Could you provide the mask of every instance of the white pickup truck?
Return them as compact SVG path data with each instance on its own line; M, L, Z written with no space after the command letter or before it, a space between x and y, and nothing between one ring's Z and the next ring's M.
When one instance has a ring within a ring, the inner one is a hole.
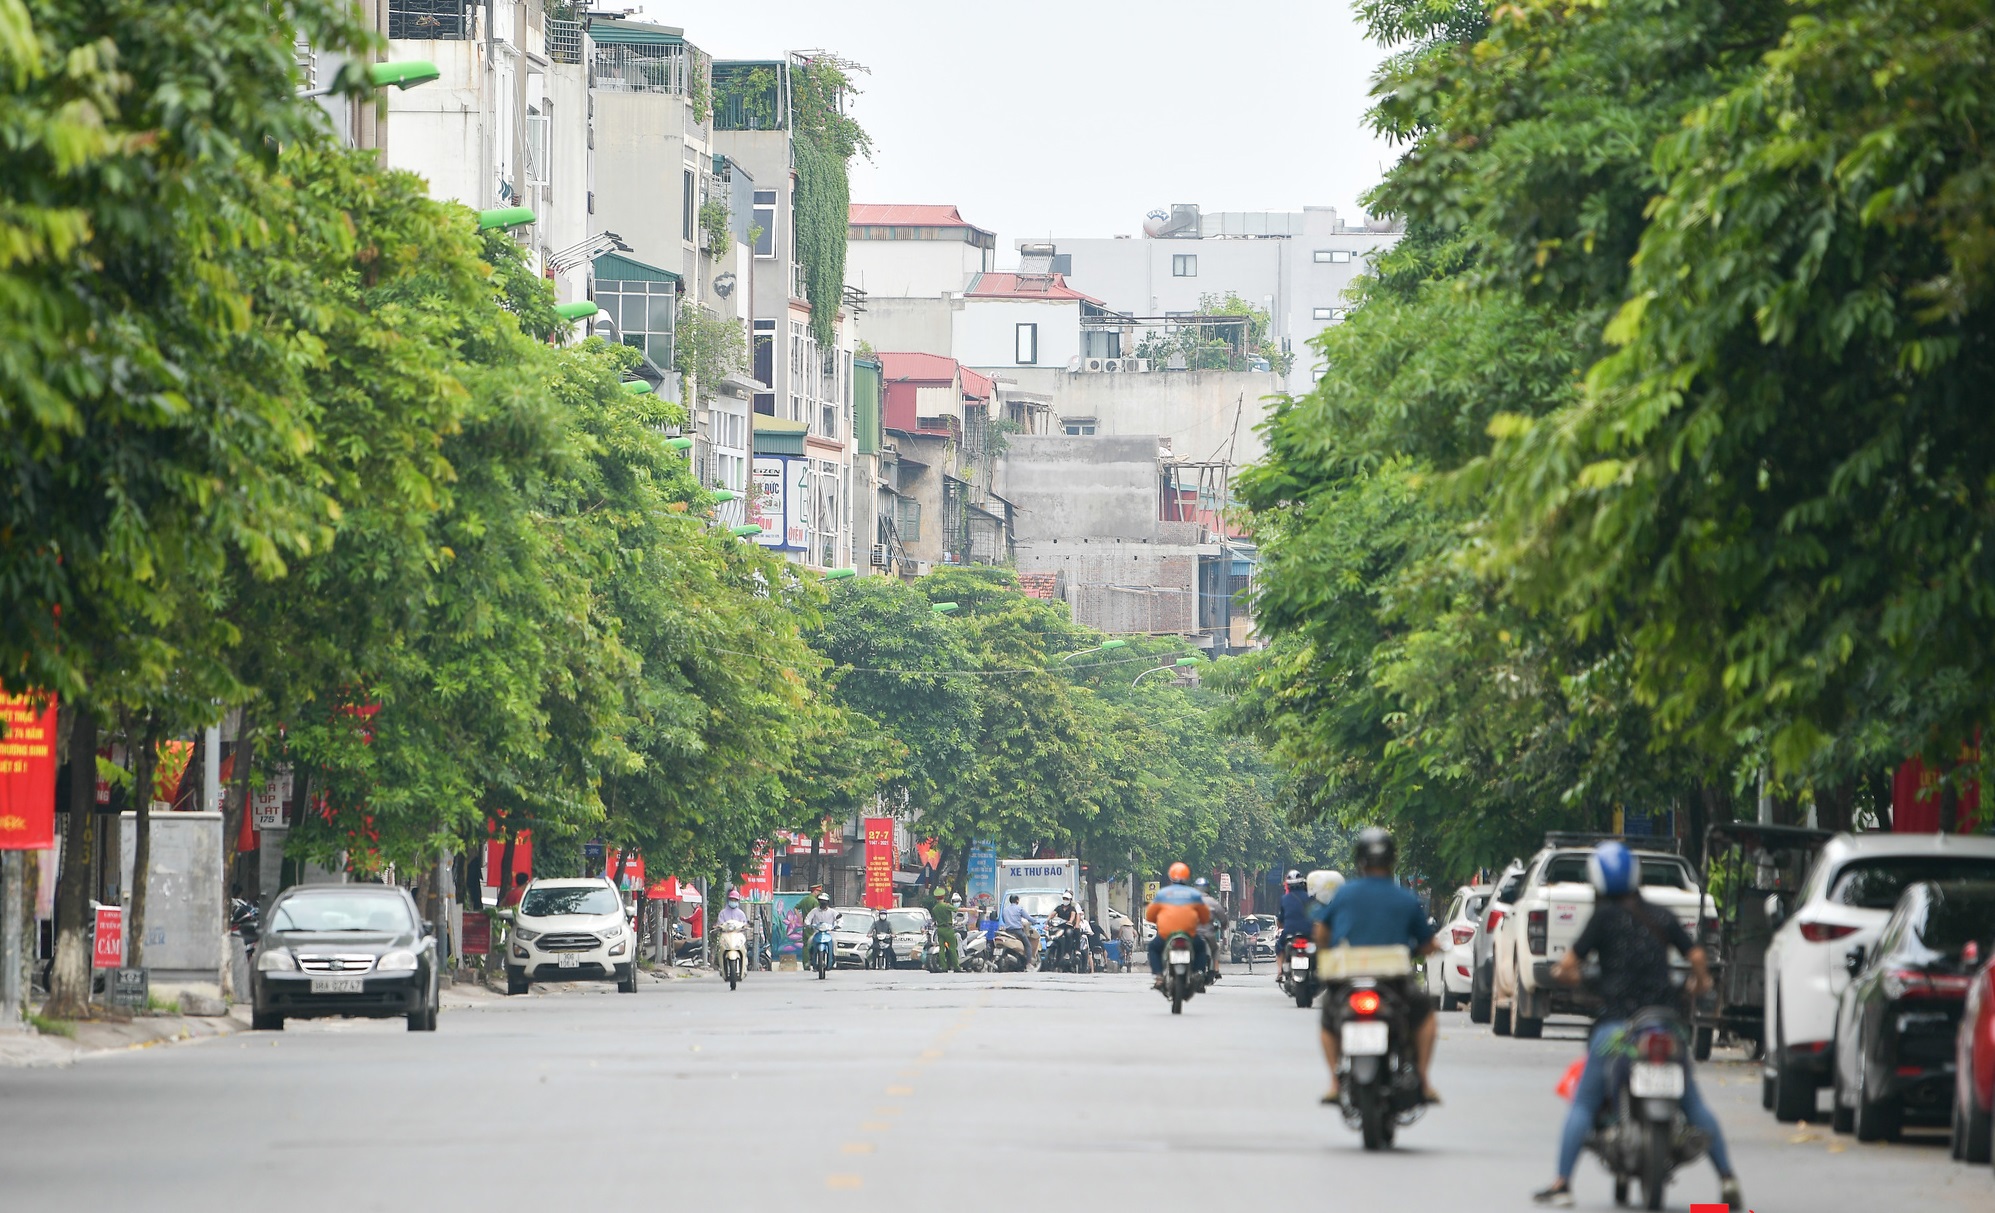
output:
M1496 1034L1532 1038L1541 1036L1545 1018L1551 1014L1596 1015L1596 999L1585 990L1558 985L1549 977L1553 967L1575 941L1592 915L1594 896L1587 869L1593 846L1554 843L1541 850L1527 865L1524 889L1497 929L1494 946L1493 1006L1492 1027ZM1699 892L1697 878L1690 864L1681 855L1636 849L1643 895L1648 902L1669 909L1695 939L1701 920L1713 917L1712 903ZM1673 955L1673 964L1685 963Z

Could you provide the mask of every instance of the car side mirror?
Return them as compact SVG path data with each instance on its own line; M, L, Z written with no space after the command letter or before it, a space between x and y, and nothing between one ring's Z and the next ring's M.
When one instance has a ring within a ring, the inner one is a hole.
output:
M1768 896L1765 901L1764 906L1765 914L1771 928L1776 931L1784 924L1788 913L1785 900L1781 894L1776 893Z
M515 908L509 907L496 910L496 916L502 920L510 923L516 920L516 912Z
M1847 951L1845 965L1849 974L1853 977L1860 973L1864 966L1866 958L1866 947L1859 945Z

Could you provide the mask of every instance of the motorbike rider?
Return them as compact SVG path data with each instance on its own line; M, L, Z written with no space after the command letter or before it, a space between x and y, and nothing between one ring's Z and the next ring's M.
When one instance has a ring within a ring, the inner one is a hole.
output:
M1000 911L1000 924L1002 929L1016 935L1025 946L1025 964L1030 968L1036 958L1038 950L1038 936L1036 928L1024 911L1017 894L1012 893Z
M723 927L731 925L738 925L745 929L750 921L742 905L738 892L730 891L727 895L725 905L716 917L716 927Z
M1392 834L1379 827L1361 830L1352 846L1360 878L1344 883L1332 899L1313 910L1315 940L1320 948L1345 945L1360 947L1408 946L1416 958L1440 951L1437 930L1419 897L1392 879L1398 852ZM1392 980L1398 1003L1405 1008L1408 1026L1414 1035L1416 1068L1426 1103L1440 1102L1431 1085L1429 1072L1439 1026L1422 982L1406 977ZM1345 1002L1334 992L1322 1002L1321 1045L1330 1073L1330 1085L1322 1103L1338 1103L1339 1031Z
M1672 981L1667 953L1673 946L1692 966L1686 993L1694 998L1711 987L1707 956L1669 911L1646 903L1639 891L1639 861L1622 842L1601 843L1589 860L1589 875L1598 895L1591 919L1553 971L1554 979L1571 986L1580 983L1582 960L1596 956L1601 970L1597 985L1604 1005L1591 1031L1585 1064L1561 1134L1556 1182L1533 1196L1539 1204L1572 1207L1570 1177L1601 1105L1608 1098L1608 1061L1628 1019L1646 1007L1675 1007L1681 1003ZM1744 1209L1720 1125L1696 1087L1691 1067L1686 1066L1681 1106L1687 1120L1708 1139L1707 1152L1721 1179L1721 1198L1731 1209Z
M870 930L871 958L881 962L883 967L891 969L894 963L894 941L892 928L886 917L886 911L879 910L874 912Z
M1212 892L1207 878L1199 877L1192 884L1203 900L1210 914L1210 920L1200 933L1207 944L1205 966L1212 980L1218 980L1222 975L1219 966L1221 950L1219 944L1229 923L1229 919L1220 902Z
M807 959L814 953L819 933L829 935L836 927L840 915L832 909L830 895L821 892L816 895L816 906L805 919L807 954ZM834 942L833 947L834 964L836 956Z
M1162 888L1145 909L1145 919L1156 927L1156 937L1149 943L1148 953L1154 988L1163 989L1163 959L1164 945L1170 935L1182 932L1193 938L1193 966L1202 969L1208 962L1206 941L1201 929L1211 923L1211 911L1206 899L1189 883L1190 869L1186 863L1179 861L1172 864L1167 872L1171 883Z
M1300 871L1291 869L1286 874L1284 880L1285 891L1279 905L1279 930L1276 954L1278 958L1285 956L1289 942L1296 937L1307 937L1312 933L1313 925L1309 915L1310 908L1314 903L1306 888L1306 879Z
M1048 963L1060 958L1083 945L1077 929L1080 921L1079 910L1072 893L1062 892L1061 900L1048 916Z

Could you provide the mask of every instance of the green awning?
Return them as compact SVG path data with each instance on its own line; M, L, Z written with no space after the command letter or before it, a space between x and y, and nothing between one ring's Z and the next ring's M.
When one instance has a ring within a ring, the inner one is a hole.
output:
M668 270L646 264L615 253L604 253L593 260L595 279L603 280L644 281L677 283L681 281L681 275Z
M802 456L805 452L805 437L808 432L808 424L755 413L752 417L754 453L758 455L779 455Z
M667 27L653 26L600 17L592 17L589 21L590 39L599 44L628 45L684 45L683 31Z

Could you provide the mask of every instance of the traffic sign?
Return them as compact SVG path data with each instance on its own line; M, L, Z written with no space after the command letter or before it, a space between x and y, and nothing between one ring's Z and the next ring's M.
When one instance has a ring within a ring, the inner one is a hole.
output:
M122 908L118 906L100 906L96 911L93 944L93 969L119 969L124 960Z
M1153 880L1144 882L1143 890L1143 894L1145 902L1154 901L1159 890L1160 886L1160 882Z

